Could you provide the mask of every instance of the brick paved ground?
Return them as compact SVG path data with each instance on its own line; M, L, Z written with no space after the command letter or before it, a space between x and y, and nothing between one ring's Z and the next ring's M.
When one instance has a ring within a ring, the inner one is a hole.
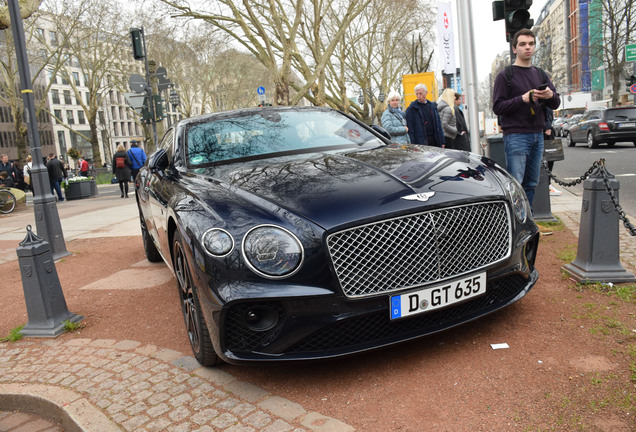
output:
M353 428L339 421L314 412L308 412L298 404L270 394L260 388L246 382L237 381L233 376L217 369L201 367L194 358L150 345L144 346L132 341L75 339L67 341L21 342L0 344L0 395L15 395L25 391L46 396L72 415L77 412L81 418L90 417L90 422L80 426L85 430L97 430L104 432L112 430L141 431L163 431L286 432L316 431L320 432L353 431Z

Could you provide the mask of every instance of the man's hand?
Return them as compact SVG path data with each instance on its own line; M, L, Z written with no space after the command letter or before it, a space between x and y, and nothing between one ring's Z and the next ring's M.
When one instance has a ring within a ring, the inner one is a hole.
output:
M554 94L552 90L548 87L544 90L540 90L536 89L533 92L535 100L540 99L544 99L544 100L548 99L552 99Z

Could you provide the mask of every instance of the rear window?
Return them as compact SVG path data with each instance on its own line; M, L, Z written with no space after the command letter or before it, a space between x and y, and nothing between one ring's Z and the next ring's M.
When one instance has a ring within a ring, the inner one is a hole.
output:
M636 107L632 108L612 109L608 109L606 112L606 120L608 121L613 120L617 121L632 120L636 120Z

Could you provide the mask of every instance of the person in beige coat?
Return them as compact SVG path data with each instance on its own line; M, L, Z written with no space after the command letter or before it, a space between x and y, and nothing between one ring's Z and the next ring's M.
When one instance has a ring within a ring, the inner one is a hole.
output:
M438 101L438 109L444 134L445 148L450 149L455 149L454 142L458 132L456 126L455 105L455 91L450 88L446 88L442 93Z

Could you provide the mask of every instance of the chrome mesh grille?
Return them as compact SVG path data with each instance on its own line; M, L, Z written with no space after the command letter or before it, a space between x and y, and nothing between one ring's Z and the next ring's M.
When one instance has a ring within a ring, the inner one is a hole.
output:
M473 271L508 257L510 253L511 225L508 208L504 202L489 202L436 210L378 222L341 231L328 236L327 244L336 273L345 295L354 298L406 289L442 280Z

